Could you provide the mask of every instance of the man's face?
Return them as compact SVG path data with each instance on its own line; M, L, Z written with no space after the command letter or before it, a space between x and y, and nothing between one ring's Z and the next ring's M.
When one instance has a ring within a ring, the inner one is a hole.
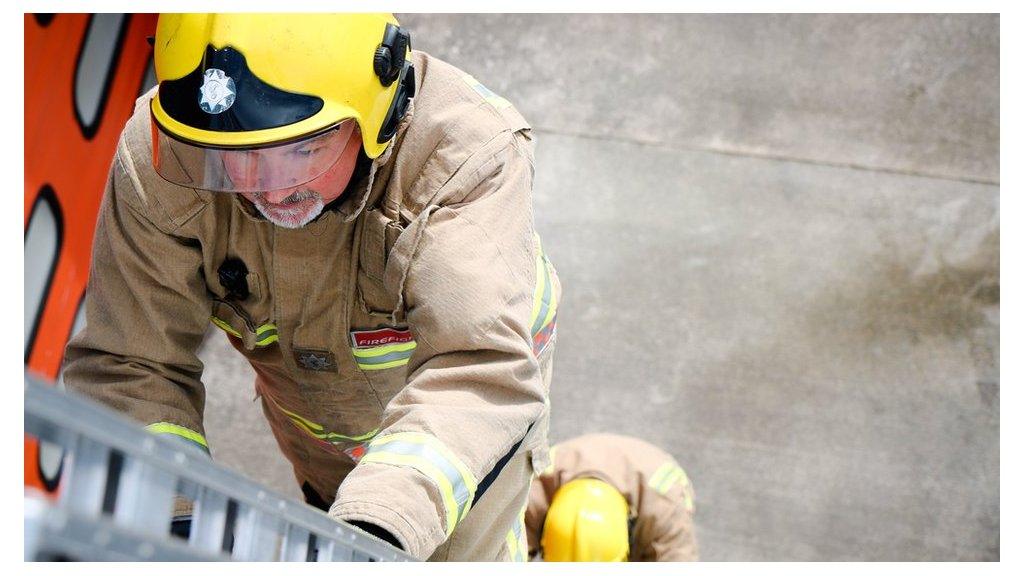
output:
M298 162L315 162L319 154L332 160L338 158L324 173L310 181L291 187L262 192L241 192L243 196L254 205L261 214L274 224L286 228L300 228L318 216L325 206L340 196L351 179L361 147L361 134L356 126L348 138L340 155L328 145L316 144L290 149L278 155L262 155L257 170L246 169L246 162L239 162L239 156L225 156L224 165L231 179L243 187L252 188L261 179L272 179Z

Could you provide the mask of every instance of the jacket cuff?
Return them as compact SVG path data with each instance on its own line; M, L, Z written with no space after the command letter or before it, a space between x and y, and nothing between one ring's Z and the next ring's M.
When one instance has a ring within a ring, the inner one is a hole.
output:
M442 524L443 510L438 510L435 502L438 498L436 491L425 477L414 470L377 463L361 463L349 474L339 488L338 496L327 514L333 518L347 522L362 521L377 525L394 535L409 554L421 560L426 560L447 537Z

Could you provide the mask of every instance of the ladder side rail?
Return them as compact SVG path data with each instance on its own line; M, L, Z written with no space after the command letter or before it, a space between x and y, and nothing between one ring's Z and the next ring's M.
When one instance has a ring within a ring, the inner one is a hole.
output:
M280 545L287 530L292 524L315 535L321 549L331 541L352 549L352 557L363 557L379 561L411 561L411 557L389 544L329 517L324 513L305 504L274 494L259 484L215 463L205 453L185 447L179 443L145 432L138 424L126 416L85 398L33 382L26 376L25 401L25 432L41 439L57 443L71 450L84 446L98 445L119 452L151 480L155 471L161 471L169 478L163 486L170 485L172 493L177 483L194 484L210 499L216 499L213 493L238 503L241 509L251 509L262 514L249 516L255 521L265 516L281 521L272 529ZM217 538L206 528L196 542L204 542L203 549L214 550L211 542ZM332 556L344 556L337 546L333 546ZM267 537L260 532L259 542L267 542ZM124 512L119 517L126 520L131 514ZM79 440L78 445L68 441L71 437ZM236 529L245 528L245 524L237 524Z

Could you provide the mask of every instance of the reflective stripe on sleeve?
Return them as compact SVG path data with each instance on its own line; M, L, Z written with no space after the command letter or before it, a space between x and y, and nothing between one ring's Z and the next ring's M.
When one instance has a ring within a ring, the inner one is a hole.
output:
M360 460L360 464L372 462L413 468L431 480L439 490L446 512L445 524L446 528L446 535L450 536L458 522L465 518L469 511L477 486L477 481L466 465L438 439L430 434L414 432L400 432L379 437L370 442L367 452Z
M665 494L674 485L683 474L683 469L676 467L667 476L665 479L657 489L658 493Z
M550 263L544 254L539 237L535 233L535 242L537 250L536 264L536 282L530 322L534 354L539 355L550 339L554 331L557 308L557 300L554 294L550 268Z
M265 346L278 341L278 330L275 324L269 323L258 327L255 333L256 337L255 342L257 346ZM243 338L242 334L237 331L228 323L215 316L210 317L211 322L229 334L238 338Z
M166 422L158 422L146 426L145 429L152 433L160 435L173 435L184 439L190 442L209 454L209 450L206 439L199 433L187 428L174 424Z
M668 474L670 474L675 465L675 464L672 460L661 465L650 478L648 485L651 488L657 490L660 485Z
M513 106L508 100L494 93L483 85L471 75L466 74L462 77L464 82L472 88L485 99L485 101L498 110Z
M549 461L548 466L538 475L549 475L553 473L555 469L555 461L557 446L553 446L549 448Z
M673 461L669 461L659 467L649 480L648 485L660 494L666 494L677 482L682 481L684 485L689 484L689 480L684 470Z
M506 534L506 544L508 551L510 561L517 561L518 543L513 530L511 528Z
M508 548L510 561L517 562L527 562L527 544L525 540L525 519L526 507L524 506L513 523L512 527L506 535L506 543Z
M241 334L227 323L220 319L215 316L211 316L211 321L217 326L229 334L239 338L242 338Z
M278 341L278 331L276 325L272 324L266 324L256 329L256 346L265 346Z

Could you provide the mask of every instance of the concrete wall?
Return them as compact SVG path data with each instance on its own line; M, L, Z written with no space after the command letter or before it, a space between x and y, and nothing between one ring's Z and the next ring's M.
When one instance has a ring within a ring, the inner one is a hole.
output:
M416 46L461 67L517 105L536 130L537 142L536 225L564 286L552 396L554 440L600 429L636 435L669 449L682 462L696 486L699 538L707 560L900 560L999 559L999 136L998 17L981 15L637 15L400 15ZM209 433L217 458L297 495L251 398L251 370L216 335L204 347L210 398ZM228 438L242 431L251 444L239 447Z

